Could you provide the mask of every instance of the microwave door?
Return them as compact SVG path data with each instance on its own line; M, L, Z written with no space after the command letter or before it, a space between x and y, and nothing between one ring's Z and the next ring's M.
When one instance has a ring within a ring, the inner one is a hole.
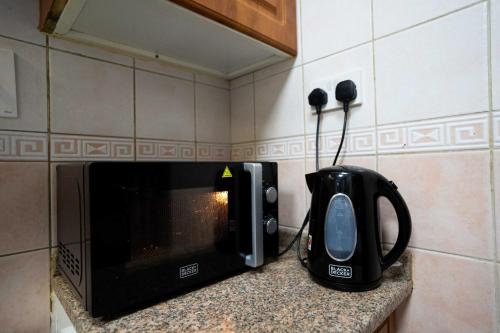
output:
M90 209L91 223L92 271L94 281L93 294L98 295L104 307L114 307L110 300L115 299L114 304L125 304L134 300L152 298L180 290L227 275L247 267L248 256L255 252L252 243L252 197L259 191L251 186L253 173L245 169L242 163L223 163L217 162L199 163L177 162L171 163L98 163L90 164ZM226 167L230 170L231 176L224 175Z

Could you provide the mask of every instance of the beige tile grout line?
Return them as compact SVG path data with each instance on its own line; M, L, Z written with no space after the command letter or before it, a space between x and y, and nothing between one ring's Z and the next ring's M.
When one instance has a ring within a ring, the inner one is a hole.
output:
M466 10L475 6L481 3L485 3L488 1L486 0L480 0L466 5L447 12L445 13L431 18L417 23L401 29L388 33L378 37L374 38L374 40L379 40L410 30L426 24L454 14L461 11Z
M374 103L374 117L375 125L374 123L375 141L375 167L376 171L379 171L379 162L378 139L378 115L377 100L376 77L376 71L375 48L374 25L375 27L374 20L374 7L373 0L371 0L371 23L372 37L371 41L372 53L372 67L373 81Z
M228 102L229 122L229 128L227 129L229 133L228 134L229 140L228 138L229 152L229 156L228 161L232 161L232 121L231 102L232 98L231 96L230 83L228 79L228 82L229 90L227 90L228 98Z
M137 114L137 109L136 104L137 106L136 97L137 96L136 89L136 73L135 58L136 57L132 58L132 62L133 68L132 66L133 74L133 126L133 143L134 161L137 161L137 117L136 112Z
M52 190L51 153L51 97L50 74L50 60L49 37L45 35L45 44L46 82L47 114L47 155L48 189L48 245L49 263L48 261L49 269L48 283L49 285L49 310L52 314L52 299L51 295L52 291L52 261L52 230L53 226L52 215Z
M18 42L29 44L33 46L37 46L43 48L45 48L47 44L46 40L41 44L27 40L22 39L18 38L12 36L4 35L0 33L0 38L3 38L12 40Z
M490 179L490 185L492 217L492 230L493 252L494 263L493 267L494 271L494 289L495 293L493 311L495 318L494 327L497 332L500 328L500 314L497 310L500 306L500 293L499 274L496 263L498 259L497 254L498 250L497 245L496 206L495 199L495 182L494 153L493 119L493 91L492 82L493 78L492 63L492 48L491 5L491 0L486 1L487 11L487 48L488 82L488 95L489 117L489 153L490 157L489 161Z
M253 140L254 156L255 161L257 158L256 144L257 140L257 135L256 116L256 103L255 84L255 77L254 72L251 73L252 81L252 93L253 113L253 123L254 131L253 135L254 141ZM278 181L279 183L279 178Z
M0 254L0 258L10 257L11 256L15 256L23 254L32 253L45 250L49 251L49 256L51 248L49 247L42 247L40 248L31 248L26 250L11 252L3 254ZM51 276L52 276L50 271L49 274L49 283L50 285Z
M301 60L300 64L301 76L301 84L302 102L300 108L302 112L303 120L303 143L304 147L303 166L304 175L301 177L304 177L307 172L307 155L306 150L307 140L306 121L307 119L305 105L306 96L305 87L305 79L303 59L304 52L303 51L303 45L302 17L303 13L302 6L302 0L299 0L299 18L300 40L300 50ZM309 208L307 204L308 189L306 183L303 187L304 203L304 211L302 212L305 217ZM301 221L304 217L300 216L297 221L299 230L302 225ZM309 225L307 228L303 231L308 231Z
M493 258L489 259L463 254L456 253L437 249L433 249L411 245L408 245L408 248L426 252L436 255L436 254L450 256L454 257L461 260L466 259L470 260L477 261L488 264L494 264L494 260ZM395 244L391 242L384 242L385 245L389 245L393 246Z
M196 83L195 76L193 73L192 77L193 89L193 94L194 104L193 102L194 108L194 150L195 148L194 155L194 160L198 162L198 138L197 117L197 113L196 88L197 84Z

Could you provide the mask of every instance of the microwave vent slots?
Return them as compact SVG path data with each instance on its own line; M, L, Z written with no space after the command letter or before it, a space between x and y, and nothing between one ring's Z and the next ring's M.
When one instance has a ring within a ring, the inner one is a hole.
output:
M58 245L59 251L59 255L63 264L68 271L69 272L73 275L77 277L81 276L80 275L80 262L78 258L64 245L63 245L60 241Z

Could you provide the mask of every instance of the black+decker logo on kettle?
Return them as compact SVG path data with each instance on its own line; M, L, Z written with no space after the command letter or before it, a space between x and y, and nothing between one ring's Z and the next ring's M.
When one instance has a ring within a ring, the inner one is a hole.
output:
M348 266L341 266L330 264L329 267L329 275L334 277L345 278L352 278L352 268Z

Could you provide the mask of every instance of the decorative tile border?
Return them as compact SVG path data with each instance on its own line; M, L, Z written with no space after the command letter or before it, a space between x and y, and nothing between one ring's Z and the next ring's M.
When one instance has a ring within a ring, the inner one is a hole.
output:
M366 155L375 154L375 131L372 127L367 129L357 129L349 130L346 135L343 149L345 156ZM322 134L319 138L319 152L320 156L334 156L339 146L342 132L340 131L333 132ZM315 140L315 135L308 135L306 138L307 157L314 157L316 145Z
M137 160L195 160L195 146L194 142L167 141L159 140L137 139L136 146L137 156Z
M231 161L231 144L221 144L201 143L197 143L196 146L197 156L197 160L202 161Z
M297 137L269 140L256 142L256 160L276 160L280 159L305 158L304 136L297 136Z
M51 134L51 160L56 161L79 160L134 160L134 150L133 139L128 139L101 137L93 137L69 135Z
M44 133L22 132L4 131L0 131L0 160L48 160L48 135Z
M494 146L496 147L500 147L500 111L495 111L497 112L493 112L493 134Z
M378 127L378 149L379 153L415 152L424 151L473 149L488 148L488 113L471 115L435 120L419 121L403 124L382 126Z
M235 144L231 146L231 160L234 161L251 161L256 159L255 152L256 151L255 147L255 143L245 143L243 144Z

